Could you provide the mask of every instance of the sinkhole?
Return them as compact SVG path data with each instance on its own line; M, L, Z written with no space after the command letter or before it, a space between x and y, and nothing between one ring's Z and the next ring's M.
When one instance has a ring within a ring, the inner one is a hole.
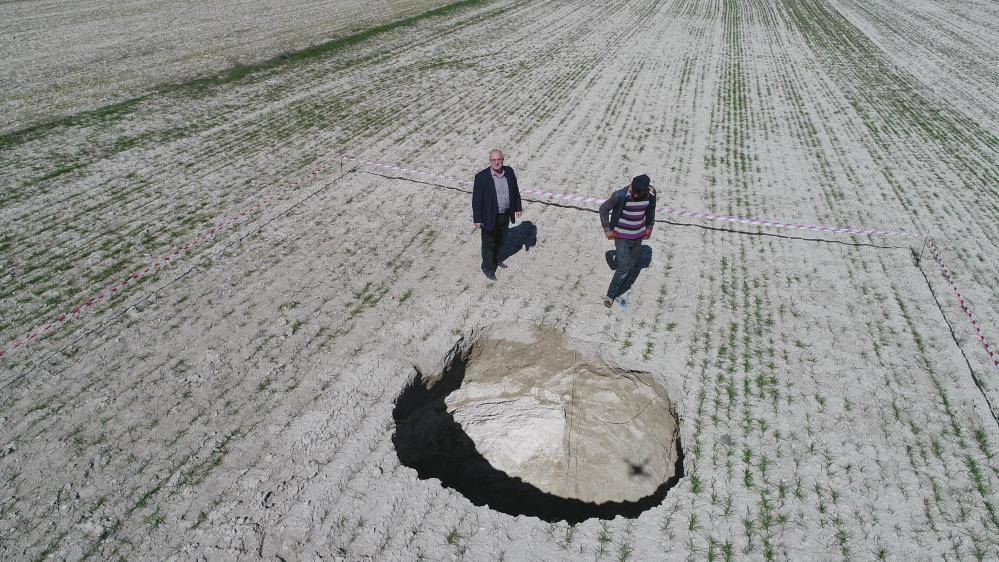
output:
M421 479L439 479L442 485L456 490L475 504L509 514L533 516L544 520L576 523L592 518L634 517L659 504L683 475L683 455L679 437L679 419L664 385L651 373L611 366L553 327L508 327L484 331L458 343L435 373L416 373L395 403L393 441L401 463L416 470Z

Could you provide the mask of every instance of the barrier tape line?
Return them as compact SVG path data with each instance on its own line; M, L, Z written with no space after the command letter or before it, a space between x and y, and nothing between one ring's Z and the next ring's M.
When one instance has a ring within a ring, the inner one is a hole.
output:
M0 349L0 359L3 359L22 347L61 328L66 324L94 308L106 300L110 300L129 285L158 272L162 269L193 249L211 239L227 228L245 219L271 203L278 194L272 194L252 206L221 220L218 224L202 233L182 246L176 248L171 252L121 280L101 290L87 301L43 326L38 326L21 338ZM319 174L332 168L338 161L334 160L320 164L283 188L279 193L296 189Z
M755 218L725 215L679 207L658 207L655 211L675 216L699 218L715 222L727 222L781 229L803 230L839 234L850 234L874 236L919 237L917 234L898 230L889 230L874 228L862 228L843 226L833 226L814 224L802 224ZM472 185L473 182L456 177L350 157L343 157L344 160L378 168L417 175L435 177L459 183L463 185ZM600 205L606 199L575 194L526 189L521 189L521 193L538 198L582 204Z
M937 263L944 277L948 283L958 302L962 311L970 321L975 330L977 338L988 356L994 367L999 367L999 359L984 335L983 331L970 308L954 282L953 275L943 261L939 251L935 243L931 238L927 238L926 243L934 259Z
M664 213L679 217L692 217L714 222L727 222L779 229L871 236L909 237L918 239L919 234L898 230L793 223L764 219L715 214L710 212L694 210L678 207L657 207L657 213ZM999 368L999 359L986 339L980 325L974 316L966 301L957 288L950 271L944 263L936 246L931 238L925 236L925 241L941 271L957 298L961 309L971 322L977 337L993 366ZM343 157L345 161L392 171L432 177L459 183L469 187L474 183L454 176L435 173L351 157ZM521 189L521 193L537 198L589 205L597 205L603 203L606 199L575 194L526 189Z
M270 203L276 195L271 195L249 208L232 216L164 257L99 292L96 296L44 326L36 328L23 338L15 341L5 348L0 348L0 360L40 337L58 329L87 310L108 299L112 298L129 284L158 271L187 252L208 240L232 224L246 218ZM893 230L793 223L764 219L724 215L678 207L660 207L656 210L674 216L700 218L708 221L736 223L770 228L872 236L917 237L915 233ZM333 167L337 161L346 161L392 171L442 179L468 186L474 183L457 177L346 156L342 156L319 165L285 187L282 192L296 189L305 182ZM994 367L999 368L999 359L986 339L982 330L966 301L957 288L950 271L944 263L937 247L930 237L924 239L941 271L958 300L961 309L973 325L977 337ZM539 190L523 189L521 193L538 198L590 205L603 203L605 199L588 196Z

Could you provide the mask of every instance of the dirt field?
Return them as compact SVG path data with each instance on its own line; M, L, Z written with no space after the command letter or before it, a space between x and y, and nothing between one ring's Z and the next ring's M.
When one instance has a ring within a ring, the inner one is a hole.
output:
M18 78L3 92L4 131L0 138L0 559L995 559L999 557L999 374L920 237L933 236L970 310L992 343L999 337L999 8L993 3L857 0L472 1L281 60L235 69L171 88L148 89L226 63L393 20L361 13L353 2L328 2L356 14L349 25L282 14L281 26L197 42L199 23L177 16L179 35L166 50L181 61L195 50L219 49L209 66L144 62L72 75L84 50L96 49L90 33L33 55L21 50L3 69ZM400 463L393 440L393 403L418 375L442 366L460 338L471 338L485 325L520 324L559 328L609 361L649 365L648 372L664 373L680 421L684 476L660 504L634 518L590 519L574 525L493 511ZM467 185L339 159L343 154L469 180L498 145L526 188L604 197L638 173L649 173L661 204L794 222L903 229L913 238L819 234L662 216L649 243L652 260L637 279L626 309L601 305L611 271L594 206L528 202L513 235L517 245L492 284L479 273L479 238L471 233ZM5 27L49 29L32 6L48 3L4 3ZM58 74L88 84L79 97L53 93ZM405 16L441 3L401 2ZM121 76L121 89L102 86L104 71ZM36 113L14 99L23 94L44 109Z
M101 2L69 2L57 0L32 0L0 2L0 75L5 77L0 87L0 132L15 130L34 120L44 121L151 93L158 87L287 54L378 26L390 24L448 4L448 0L329 0L317 1L255 0L179 2L156 2L148 0L113 0Z

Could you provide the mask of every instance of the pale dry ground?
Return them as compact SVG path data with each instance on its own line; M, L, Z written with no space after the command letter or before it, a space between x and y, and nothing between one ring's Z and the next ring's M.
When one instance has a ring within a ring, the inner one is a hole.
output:
M997 78L975 62L996 58L993 5L922 2L878 8L822 0L714 2L636 0L628 2L485 2L240 79L181 88L2 141L2 288L0 337L6 344L235 212L273 194L270 205L86 317L3 360L0 552L6 558L230 558L524 559L841 558L997 558L997 424L971 374L996 404L996 376L940 274L926 258L916 267L913 242L715 228L691 220L659 225L628 311L605 310L598 300L609 278L595 212L529 202L524 219L537 226L537 245L512 256L495 286L479 275L466 193L344 168L289 191L283 186L338 152L467 177L484 164L486 149L502 145L525 186L602 196L638 172L651 174L665 204L771 218L908 229L936 237L975 313L994 340L999 312L996 105L987 95ZM574 527L493 512L399 464L392 445L392 402L414 375L411 360L438 361L464 333L492 322L547 323L627 360L651 362L676 382L687 475L662 504L633 520L587 521ZM964 39L951 41L929 27L945 19ZM923 51L936 56L933 68L919 65Z
M84 2L61 0L14 0L0 3L0 77L0 132L20 130L41 121L131 99L161 86L296 51L379 25L397 21L446 4L449 0L356 0L290 1L285 0L187 1L123 0Z

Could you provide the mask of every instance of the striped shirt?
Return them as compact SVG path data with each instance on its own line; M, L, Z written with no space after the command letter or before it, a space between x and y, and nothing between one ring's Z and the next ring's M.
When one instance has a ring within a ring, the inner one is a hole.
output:
M633 240L642 238L646 231L646 215L649 204L649 200L638 201L633 199L630 193L626 202L614 231L619 239Z
M505 175L505 170L502 170L500 174L497 175L494 171L490 170L493 180L496 193L498 214L504 214L510 210L510 198L508 181Z

